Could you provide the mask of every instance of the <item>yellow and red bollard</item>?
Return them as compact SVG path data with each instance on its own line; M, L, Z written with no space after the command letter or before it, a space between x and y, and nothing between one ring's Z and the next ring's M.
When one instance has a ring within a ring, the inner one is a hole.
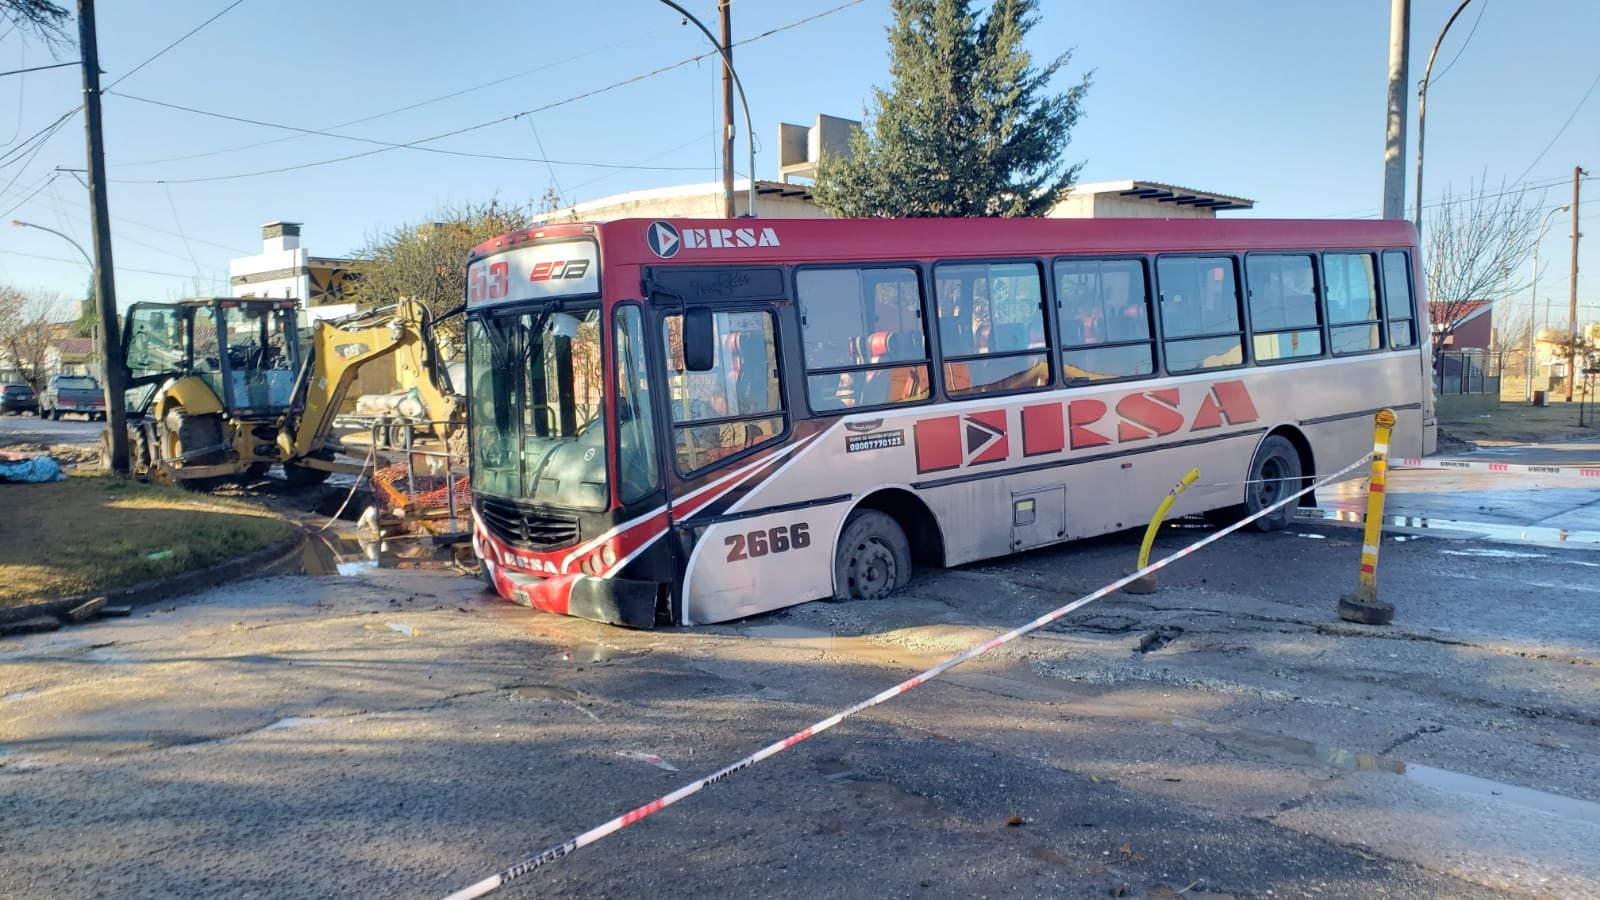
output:
M1360 569L1357 593L1341 595L1338 605L1338 614L1343 620L1370 625L1386 625L1392 621L1395 610L1393 606L1378 600L1376 572L1380 546L1390 434L1397 418L1391 410L1383 409L1375 415L1376 426Z

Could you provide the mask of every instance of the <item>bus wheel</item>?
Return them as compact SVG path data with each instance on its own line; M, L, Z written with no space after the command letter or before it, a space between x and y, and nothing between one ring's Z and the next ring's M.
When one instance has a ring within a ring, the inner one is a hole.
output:
M1302 475L1300 458L1293 444L1282 436L1274 435L1268 437L1259 448L1250 468L1250 483L1247 487L1245 509L1246 515L1252 515L1278 502L1299 488ZM1294 514L1294 504L1287 504L1270 514L1254 520L1250 525L1258 531L1267 532L1281 530L1288 525Z
M854 512L846 522L836 550L835 568L836 600L881 599L908 585L911 577L911 556L909 544L902 529L892 517L881 511L868 509Z

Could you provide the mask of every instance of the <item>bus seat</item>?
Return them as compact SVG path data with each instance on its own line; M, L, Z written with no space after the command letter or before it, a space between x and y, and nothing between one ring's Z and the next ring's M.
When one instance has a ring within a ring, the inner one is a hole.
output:
M862 380L862 387L857 399L859 405L869 406L889 403L891 398L892 385L889 371L879 369L866 371ZM890 352L893 333L885 331L878 331L867 335L862 342L867 352L865 364L875 364L891 357Z

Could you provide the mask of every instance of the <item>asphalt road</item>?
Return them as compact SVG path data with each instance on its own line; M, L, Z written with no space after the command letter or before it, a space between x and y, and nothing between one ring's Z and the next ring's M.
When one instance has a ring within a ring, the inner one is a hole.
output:
M1485 540L1460 524L1549 525L1580 536L1593 511L1593 487L1474 472L1395 472L1390 509L1452 526L1396 528L1381 546L1380 589L1399 611L1389 628L1354 627L1333 614L1338 595L1354 588L1361 534L1346 524L1303 519L1279 535L1231 535L1163 571L1156 595L1108 597L511 883L499 896L1219 897L1600 897L1600 632L1599 543ZM535 613L487 597L466 577L345 565L351 575L271 577L140 610L137 616L0 642L0 897L441 896L649 801L1113 579L1131 567L1138 536L1120 535L953 570L920 571L909 592L881 603L815 603L725 626L634 633ZM20 424L59 444L100 424L0 418L0 443ZM1213 531L1179 522L1157 539L1156 558ZM1579 465L1600 455L1586 443L1542 455L1540 464ZM1355 494L1329 489L1322 505L1334 510ZM302 568L329 572L325 553Z
M1428 538L1384 543L1382 586L1401 611L1391 628L1351 627L1332 614L1338 594L1353 587L1360 535L1337 525L1300 523L1280 535L1234 535L1164 571L1156 595L1111 597L853 719L503 888L499 896L1174 897L1455 897L1600 895L1600 684L1594 554L1585 549ZM961 650L1117 577L1136 553L1134 536L1119 536L956 570L921 572L908 593L881 603L813 603L728 626L637 633L534 613L487 598L466 577L393 570L254 581L143 611L135 618L0 641L0 889L5 897L194 896L441 896L740 758ZM1157 556L1210 531L1175 526L1159 538Z
M29 414L18 416L0 414L0 446L23 443L44 445L71 444L87 446L97 446L106 427L104 422L92 422L73 414L59 421L45 419Z

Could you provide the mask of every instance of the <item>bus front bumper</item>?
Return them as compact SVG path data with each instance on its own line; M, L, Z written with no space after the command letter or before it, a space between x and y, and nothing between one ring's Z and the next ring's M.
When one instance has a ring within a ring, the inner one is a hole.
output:
M485 560L479 560L488 570L497 592L511 601L543 611L632 628L652 628L655 623L657 586L652 582L574 574L543 577L512 571Z

